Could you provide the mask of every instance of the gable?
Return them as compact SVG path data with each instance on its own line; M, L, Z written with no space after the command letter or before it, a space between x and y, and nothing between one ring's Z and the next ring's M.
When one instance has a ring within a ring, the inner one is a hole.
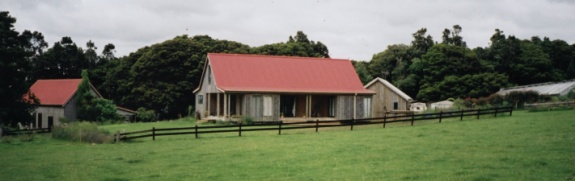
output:
M403 99L409 102L413 100L411 97L406 94L389 82L384 79L377 77L379 78L376 78L364 86L365 88L369 88L374 85L376 84L380 84L386 87L392 91Z
M341 59L316 58L277 56L255 55L225 54L218 54L210 53L205 67L210 66L212 75L212 83L216 84L218 89L224 92L274 92L297 93L323 93L362 94L373 94L373 92L363 88L361 82L350 61ZM209 69L204 68L204 76L208 76L207 74Z

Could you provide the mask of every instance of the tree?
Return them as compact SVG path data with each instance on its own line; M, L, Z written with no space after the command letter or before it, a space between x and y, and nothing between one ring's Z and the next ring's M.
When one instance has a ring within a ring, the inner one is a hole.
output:
M30 32L21 34L14 29L16 18L9 15L9 12L2 11L0 14L0 58L0 88L0 126L14 126L19 122L27 122L32 119L31 114L33 110L33 104L38 102L33 95L29 94L28 90L31 83L29 80L29 75L32 68L29 60L34 54L36 46L32 44L37 36L35 37Z
M316 57L329 58L329 53L328 48L324 44L319 41L311 41L306 37L308 36L301 31L298 31L295 37L290 36L287 42L276 43L274 44L269 44L258 47L252 48L251 52L256 54L273 55L298 56L305 57Z
M81 73L82 69L89 69L94 67L85 57L84 52L81 48L77 47L70 37L63 37L60 41L55 43L53 47L48 49L36 63L35 61L34 73L35 73L34 77L40 79L49 79L72 78L78 78Z
M118 120L120 116L117 115L116 108L112 101L94 96L92 90L87 70L82 70L82 80L78 87L77 91L77 95L76 104L78 108L77 114L77 118L81 120L92 121L96 121L101 122L113 120Z
M510 64L508 72L510 80L513 84L524 85L544 82L553 81L553 74L552 63L547 54L544 53L540 47L527 40L523 40L525 41L521 41L520 46L521 53L516 61Z
M104 87L103 85L107 78L114 78L112 77L107 77L108 72L112 71L117 64L112 63L108 63L115 60L114 52L115 46L109 43L109 44L105 45L104 49L100 55L98 56L95 51L90 52L86 51L86 56L89 60L92 56L95 60L94 64L91 69L88 69L92 85L97 85L100 90L109 98L109 94L110 89L100 89L100 88ZM88 43L88 49L90 49L90 45Z
M356 71L361 81L364 85L370 82L373 78L369 73L366 67L367 62L357 61L352 61L352 65L353 64Z
M567 70L571 62L575 59L573 54L574 50L569 44L562 40L555 40L551 41L547 36L542 40L537 37L532 37L532 43L540 47L544 53L548 55L549 58L552 63L552 80L555 81L563 80L567 78Z
M429 35L426 36L427 28L423 28L412 34L412 35L414 39L411 43L411 47L413 52L413 56L416 58L419 58L428 51L428 49L432 47L434 45L433 38Z
M444 44L436 44L424 55L420 61L413 63L414 72L418 72L423 78L421 79L419 92L417 98L424 101L430 101L443 100L452 97L463 97L470 96L475 97L488 95L502 86L506 85L507 81L507 77L502 74L495 73L487 66L481 63L476 54L467 48L460 46Z
M98 116L93 106L94 102L96 98L92 93L89 80L88 73L85 69L80 76L82 76L82 80L78 87L77 91L77 95L76 104L78 108L77 111L77 118L81 120L95 121L97 116Z
M94 43L90 39L86 44L87 48L84 53L84 55L88 65L88 67L95 67L98 61L98 56L96 52L97 48Z
M188 106L194 104L195 97L190 95L193 90L198 87L207 53L218 53L222 52L229 53L248 53L250 50L249 46L235 42L223 40L215 40L208 36L197 36L191 37L185 36L179 36L167 41L147 47L142 48L126 57L116 60L110 62L110 70L107 75L106 81L102 85L102 89L114 100L122 105L133 109L141 107L152 110L160 114L161 119L172 118L176 118L180 115L186 115Z
M411 64L410 46L405 45L401 44L399 45L389 45L385 51L379 53L374 55L369 66L371 73L374 77L380 77L390 81L390 82L394 82L397 80L405 78L409 74L408 69Z
M466 47L466 42L464 42L462 36L461 38L460 34L462 30L462 27L458 25L454 25L453 28L453 30L445 29L443 32L443 37L442 35L443 40L442 43L445 44L459 46Z

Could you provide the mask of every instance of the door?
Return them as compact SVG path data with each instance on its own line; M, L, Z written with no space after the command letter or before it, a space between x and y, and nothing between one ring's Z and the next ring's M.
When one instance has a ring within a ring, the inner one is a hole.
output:
M37 116L37 127L40 128L44 128L42 127L43 125L43 117L42 113L38 113Z
M53 125L53 116L48 116L48 128L50 128L51 129Z

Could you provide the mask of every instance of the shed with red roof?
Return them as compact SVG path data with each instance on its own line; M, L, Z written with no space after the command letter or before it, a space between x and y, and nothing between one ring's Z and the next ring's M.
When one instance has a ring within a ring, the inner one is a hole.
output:
M257 121L275 121L293 118L324 118L345 119L369 117L372 115L364 115L364 102L370 102L374 92L364 88L350 60L340 59L300 57L234 54L208 53L199 87L194 91L196 98L196 112L203 118L230 119L228 118L247 116L253 117Z
M77 116L76 97L76 92L80 83L81 83L82 79L39 79L30 87L30 92L38 99L39 103L36 107L34 112L35 118L31 126L37 128L47 128L53 125L60 125L60 119L76 120ZM135 112L131 110L119 107L117 107L118 113L124 116L128 115L133 115ZM102 98L99 92L90 84L91 94L97 97Z

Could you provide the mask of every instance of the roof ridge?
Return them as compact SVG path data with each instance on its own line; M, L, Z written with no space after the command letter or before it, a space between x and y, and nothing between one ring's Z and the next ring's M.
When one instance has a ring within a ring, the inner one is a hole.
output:
M511 87L504 88L501 90L507 90L511 89L524 88L540 86L555 84L566 83L574 82L575 84L575 79L570 79L572 80L566 80L551 82L547 82L531 84L515 86Z
M234 54L226 53L208 53L208 55L213 54L213 55L230 56L237 56L256 57L262 57L281 58L302 59L308 59L327 60L331 60L346 61L350 61L349 59L337 58L316 57L309 57L297 56L279 55L271 55L253 54L242 54L232 53Z

